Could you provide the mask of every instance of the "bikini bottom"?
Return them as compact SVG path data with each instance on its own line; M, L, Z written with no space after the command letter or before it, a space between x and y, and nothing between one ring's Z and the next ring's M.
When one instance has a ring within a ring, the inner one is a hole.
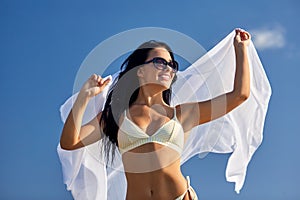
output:
M183 200L186 194L191 196L189 197L192 197L192 200L198 200L197 194L196 193L192 187L190 185L190 180L189 176L186 177L187 183L187 190L181 195L174 200Z

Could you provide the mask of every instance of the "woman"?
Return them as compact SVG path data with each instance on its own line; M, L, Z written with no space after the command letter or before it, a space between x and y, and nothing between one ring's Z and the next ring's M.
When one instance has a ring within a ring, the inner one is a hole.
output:
M132 200L139 199L173 199L180 200L197 199L197 195L189 184L189 178L182 175L180 168L180 157L184 144L188 137L188 132L194 127L221 117L246 101L250 94L250 79L247 49L250 39L250 34L237 28L234 43L236 59L236 69L234 81L234 89L230 92L207 101L181 104L170 107L171 84L175 81L178 65L170 48L164 43L152 41L143 44L128 57L122 65L125 69L121 72L116 83L110 92L102 112L86 125L82 126L83 114L90 99L104 90L110 80L105 80L99 76L93 75L88 79L81 89L63 128L60 143L61 148L67 150L74 150L95 142L102 138L106 140L104 148L106 152L106 158L113 162L114 154L110 156L109 151L117 146L121 152L127 183L127 190L126 199Z

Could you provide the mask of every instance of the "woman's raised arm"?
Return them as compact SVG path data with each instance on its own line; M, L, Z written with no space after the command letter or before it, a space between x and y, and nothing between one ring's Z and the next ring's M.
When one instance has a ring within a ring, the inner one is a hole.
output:
M101 130L99 122L101 116L101 112L92 120L88 123L82 126L82 119L88 103L91 98L102 92L107 85L110 81L110 79L105 80L99 76L94 73L85 83L81 89L65 122L62 132L60 140L60 145L62 149L68 150L72 150L80 148L84 146L95 142L101 139Z
M236 63L236 68L234 82L234 87L232 91L209 100L201 102L181 104L176 107L180 116L179 117L185 131L189 131L191 129L196 126L204 123L209 122L222 116L228 113L241 104L246 101L250 94L250 76L248 58L248 54L247 52L251 37L249 33L245 31L240 29L236 29L236 34L234 38L234 44Z

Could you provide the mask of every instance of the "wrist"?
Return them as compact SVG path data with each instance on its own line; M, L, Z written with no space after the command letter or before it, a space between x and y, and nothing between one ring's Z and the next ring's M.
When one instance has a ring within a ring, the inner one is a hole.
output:
M88 103L91 98L89 94L87 93L89 92L81 91L78 93L77 99L81 102L84 103Z
M234 48L246 48L248 45L244 42L236 42L234 46L236 47Z
M247 48L248 46L242 43L240 44L238 44L234 46L235 48L235 52L238 54L242 53L243 54L247 53Z

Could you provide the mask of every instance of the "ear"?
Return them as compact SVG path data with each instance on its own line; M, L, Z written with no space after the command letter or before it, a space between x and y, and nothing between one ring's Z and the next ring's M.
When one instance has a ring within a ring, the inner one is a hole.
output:
M144 77L144 69L142 67L139 67L138 71L137 69L137 76L141 78L142 77Z

